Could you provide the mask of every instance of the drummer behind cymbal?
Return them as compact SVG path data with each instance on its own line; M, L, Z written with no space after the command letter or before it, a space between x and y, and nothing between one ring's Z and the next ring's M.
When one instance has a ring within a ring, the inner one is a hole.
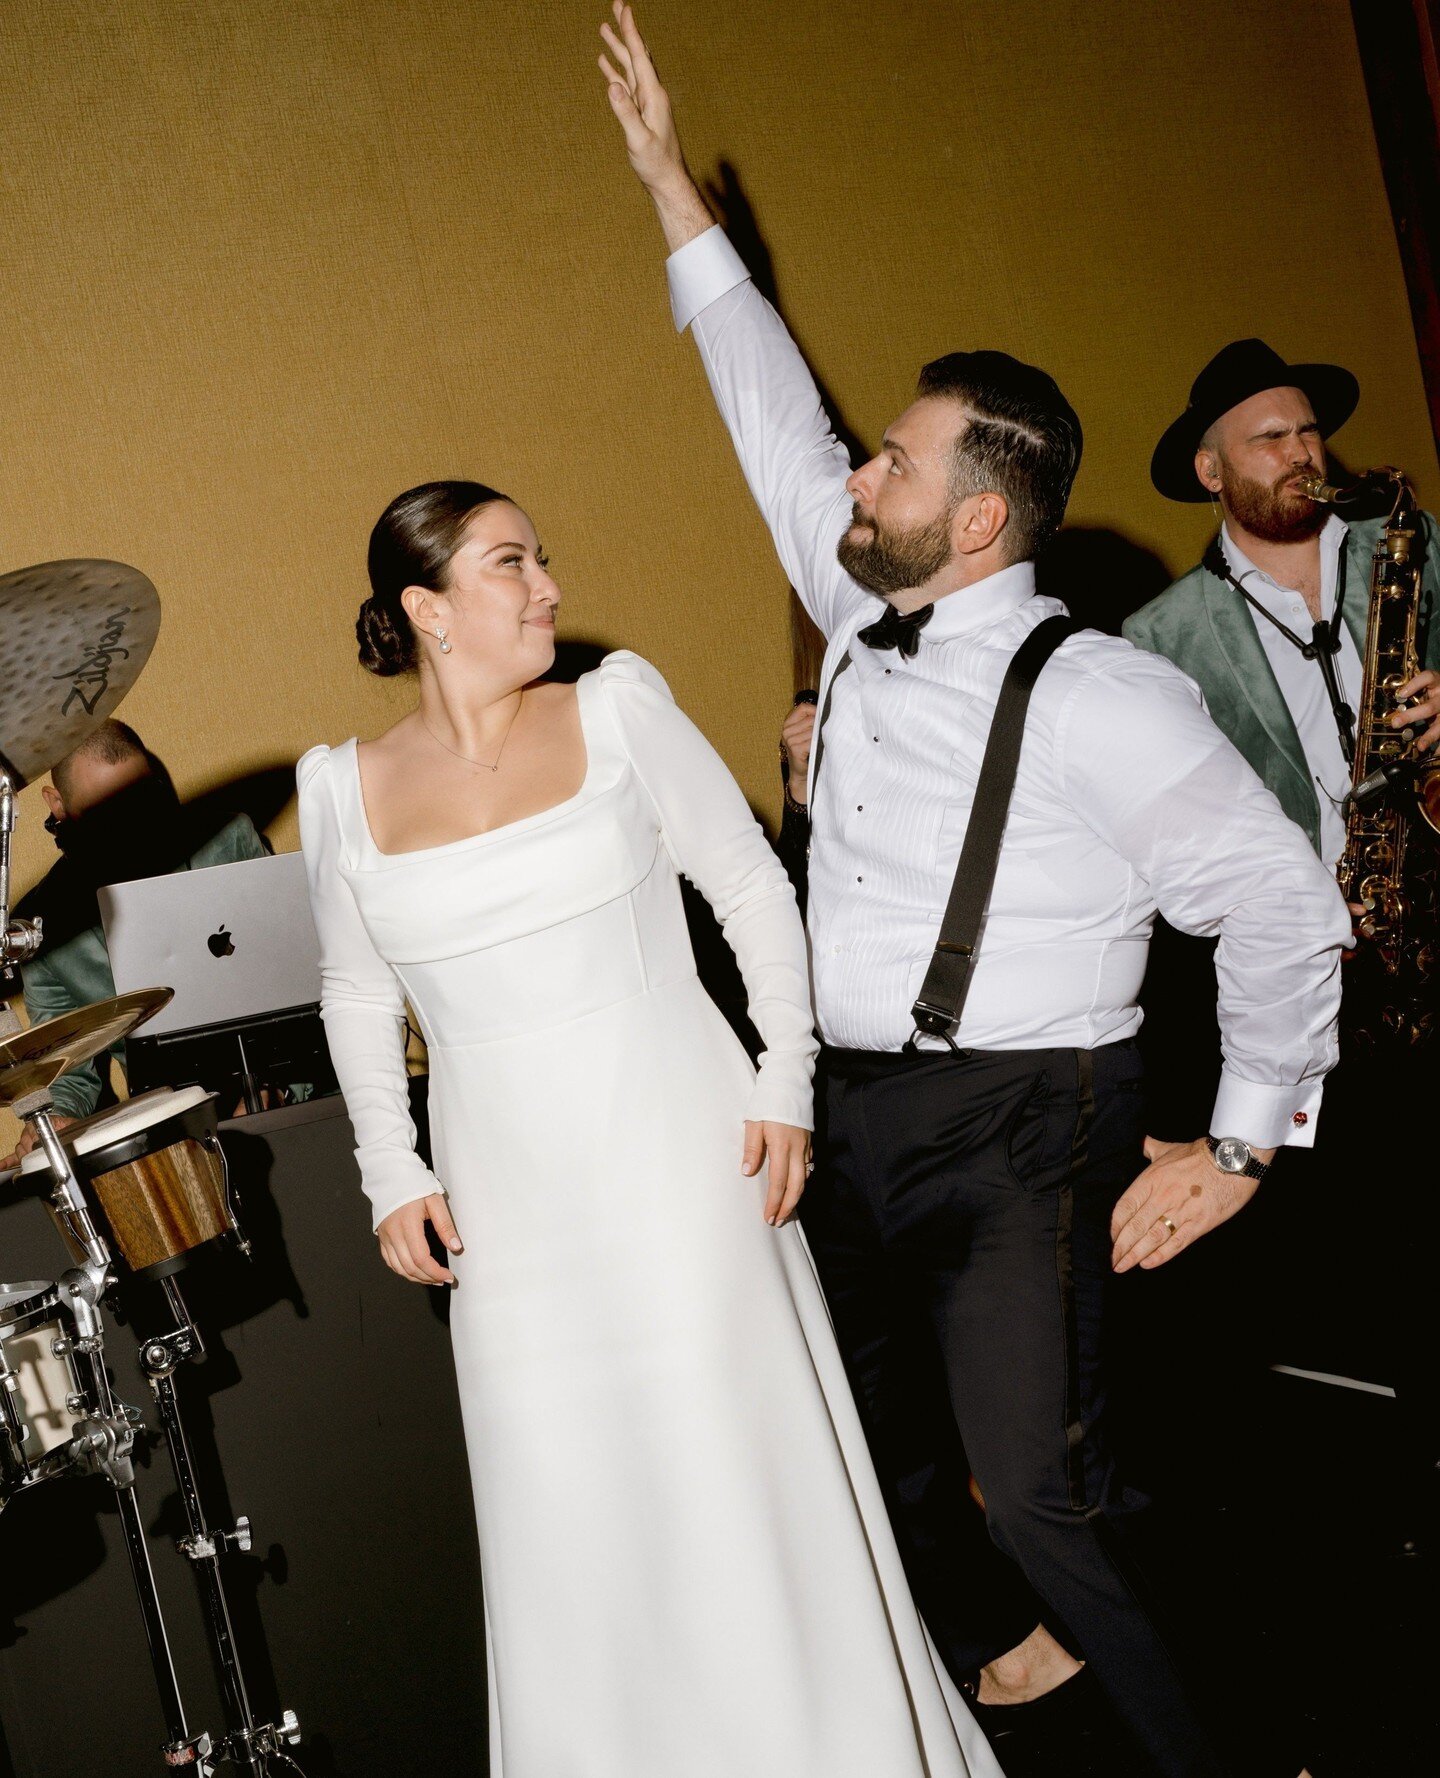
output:
M98 888L118 882L225 864L268 855L270 848L246 814L238 814L192 851L180 805L166 768L128 725L110 718L54 767L42 792L50 813L45 822L63 856L20 904L16 914L44 919L44 944L39 956L22 968L24 1000L30 1021L35 1024L115 995L116 990L96 899ZM116 1100L104 1056L61 1075L52 1088L57 1130ZM36 1143L33 1128L28 1126L16 1150L0 1166L15 1165ZM123 1044L117 1044L108 1054L123 1061Z

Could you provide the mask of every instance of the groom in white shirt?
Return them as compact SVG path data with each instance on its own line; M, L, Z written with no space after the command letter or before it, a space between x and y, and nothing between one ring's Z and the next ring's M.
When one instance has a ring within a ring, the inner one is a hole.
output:
M1101 1303L1109 1271L1163 1265L1250 1200L1278 1144L1312 1142L1324 1074L1333 1065L1339 958L1350 926L1334 884L1252 771L1207 718L1193 685L1165 662L1090 631L1068 637L1036 684L988 910L960 1023L938 1037L917 1033L911 1012L935 951L1001 683L1015 651L1060 602L1036 595L1032 560L1060 524L1081 451L1080 424L1050 377L999 352L954 353L923 370L917 396L868 463L852 472L798 351L713 219L686 169L666 98L627 7L618 6L602 66L628 151L664 227L676 326L691 329L715 396L792 583L828 640L811 774L810 943L823 1055L815 1174L804 1217L918 1599L936 1641L1004 1758L1032 1756L1079 1665L1041 1623L1062 1628L1159 1772L1173 1778L1214 1778L1243 1769L1294 1778L1294 1755L1261 1765L1198 1711L1114 1533L1125 1504L1102 1427ZM1226 1064L1207 1142L1147 1146L1143 1172L1137 994L1156 908L1181 930L1218 935ZM988 1541L963 1496L971 1468L984 1495Z

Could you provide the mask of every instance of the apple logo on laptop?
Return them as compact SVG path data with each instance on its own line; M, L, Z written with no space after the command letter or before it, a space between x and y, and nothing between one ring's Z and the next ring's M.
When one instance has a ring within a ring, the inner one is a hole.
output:
M235 948L232 941L231 934L222 923L221 927L207 938L207 948L216 959L234 954Z

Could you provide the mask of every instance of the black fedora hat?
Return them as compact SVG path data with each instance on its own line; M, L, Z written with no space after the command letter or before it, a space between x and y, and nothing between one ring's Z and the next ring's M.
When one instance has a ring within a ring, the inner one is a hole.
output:
M1163 496L1181 502L1201 502L1212 497L1195 475L1194 458L1200 439L1213 423L1232 408L1260 392L1277 387L1297 387L1309 398L1323 437L1329 435L1351 416L1359 400L1359 385L1352 373L1338 366L1318 363L1289 364L1259 338L1232 342L1215 355L1195 379L1186 411L1164 431L1150 462L1152 483Z

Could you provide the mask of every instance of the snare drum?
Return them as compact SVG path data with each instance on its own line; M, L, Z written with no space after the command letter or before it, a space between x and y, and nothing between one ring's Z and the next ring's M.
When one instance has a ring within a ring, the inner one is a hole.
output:
M74 1333L69 1312L54 1285L36 1281L0 1285L0 1508L24 1488L71 1468L76 1460L70 1448L76 1421L85 1411L71 1348Z
M183 1266L196 1249L237 1230L229 1202L225 1161L218 1139L214 1095L196 1086L150 1091L61 1133L76 1175L92 1205L100 1211L119 1255L134 1273L159 1279ZM22 1176L50 1172L43 1150L36 1148L21 1163Z

